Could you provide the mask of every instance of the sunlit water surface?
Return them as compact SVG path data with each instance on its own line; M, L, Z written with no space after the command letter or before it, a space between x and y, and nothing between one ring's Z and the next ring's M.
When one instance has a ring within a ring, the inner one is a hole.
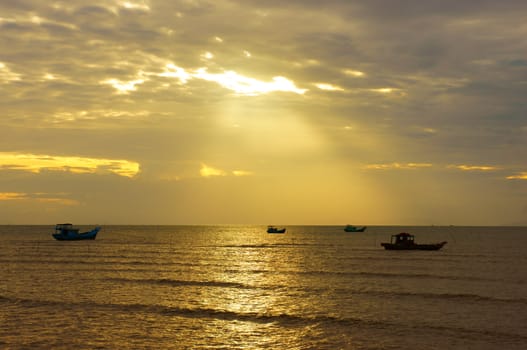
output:
M0 348L23 349L336 349L527 349L527 227L369 227L365 233L345 233L342 226L289 226L286 234L267 234L263 226L105 226L95 241L60 242L51 239L52 226L0 226ZM442 251L384 251L379 244L402 230L413 233L418 243L449 241Z

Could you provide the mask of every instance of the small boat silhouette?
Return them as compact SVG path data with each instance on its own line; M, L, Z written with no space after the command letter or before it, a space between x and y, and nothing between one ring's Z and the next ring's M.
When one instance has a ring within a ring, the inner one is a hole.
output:
M284 233L286 232L286 228L283 228L279 229L273 226L268 226L267 231L267 233Z
M345 226L344 231L349 232L363 232L365 231L367 227L366 226L358 227L351 225L346 225L346 228Z
M419 244L415 243L414 239L414 235L407 233L403 232L396 235L391 235L391 243L380 243L386 250L439 250L448 242L444 241L439 243L425 244Z

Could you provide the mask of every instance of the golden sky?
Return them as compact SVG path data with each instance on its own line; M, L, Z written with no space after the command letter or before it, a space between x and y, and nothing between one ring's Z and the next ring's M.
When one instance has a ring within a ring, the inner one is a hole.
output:
M318 1L135 0L55 1L20 0L0 2L0 224L51 224L62 222L113 224L398 224L514 225L527 223L527 32L525 1L450 0L366 1L340 0Z

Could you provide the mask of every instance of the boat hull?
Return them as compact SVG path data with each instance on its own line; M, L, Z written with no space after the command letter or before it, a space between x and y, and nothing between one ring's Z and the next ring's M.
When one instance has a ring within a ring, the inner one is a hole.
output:
M356 227L348 227L344 228L344 231L347 232L363 232L365 231L367 227L365 226L363 227L358 228Z
M385 243L381 243L381 247L382 246L387 250L422 250L433 251L441 249L447 242L440 242L442 243L426 244L401 244Z
M281 234L286 232L286 229L278 229L274 230L270 229L272 230L267 230L267 233L274 234Z
M88 232L81 233L67 232L55 233L51 235L57 240L62 241L67 241L88 240L95 240L98 232L100 231L100 227L98 227Z

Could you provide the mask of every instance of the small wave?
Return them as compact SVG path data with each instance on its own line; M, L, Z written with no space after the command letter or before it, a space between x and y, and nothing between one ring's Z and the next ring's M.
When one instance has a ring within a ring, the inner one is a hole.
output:
M470 276L457 276L447 275L425 274L397 273L392 273L360 271L342 271L320 270L305 271L303 270L287 270L255 269L249 270L227 269L223 272L235 274L241 272L245 273L258 274L277 274L281 275L285 274L294 275L332 276L351 277L357 276L362 277L371 277L375 278L379 277L384 278L394 278L398 279L403 278L412 278L421 279L425 278L436 279L457 280L480 281L500 281L500 279L483 278Z
M173 286L188 286L211 287L249 289L272 290L293 289L306 292L326 292L327 288L315 288L295 287L284 285L252 285L234 282L216 281L205 281L185 280L169 279L165 278L157 279L139 279L117 278L109 278L105 280L127 283L138 283L153 284ZM458 300L462 300L470 302L484 302L513 303L527 305L527 298L508 298L485 296L475 294L457 293L437 293L415 292L401 292L379 291L351 291L347 288L344 292L355 294L388 297L411 297L437 299Z
M285 326L295 326L314 325L322 323L342 324L347 326L360 325L378 326L383 327L387 322L370 320L350 318L343 318L327 315L316 315L310 316L281 313L271 313L239 312L223 309L201 308L189 308L173 306L159 305L133 304L122 304L87 302L68 302L52 300L39 300L0 296L0 305L3 303L9 303L29 307L48 307L55 308L63 307L70 308L109 310L121 313L153 313L165 316L191 318L224 320L227 321L241 321L266 324L275 323Z
M422 279L426 278L444 280L453 280L482 281L499 281L499 279L494 279L469 276L440 275L436 274L412 273L400 273L380 272L358 271L335 271L317 270L312 271L299 271L294 273L309 275L325 275L348 276L352 277L354 276L369 277L394 278L399 279L401 278Z
M155 313L167 316L176 316L190 318L198 318L228 320L236 320L260 323L283 323L300 322L309 323L322 321L329 318L331 320L336 321L337 319L325 316L319 319L315 317L306 317L298 315L282 314L275 314L247 313L216 309L206 308L185 308L173 306L137 304L119 304L88 302L68 302L52 300L39 300L0 296L0 304L5 303L21 305L29 307L53 307L64 306L69 308L73 307L95 309L95 308L111 310L126 313L132 312Z
M417 330L421 332L427 329L445 334L447 332L459 338L469 337L481 340L487 338L500 341L515 341L522 342L527 341L527 336L511 333L482 329L471 329L460 327L448 327L422 323L416 324L388 321L326 315L305 315L282 313L269 313L239 312L221 309L203 308L190 308L162 305L97 303L93 302L70 302L47 300L37 300L0 296L0 304L15 304L21 307L47 307L55 309L59 308L100 310L126 314L133 313L156 314L161 316L203 319L211 319L227 321L239 321L266 324L274 323L286 327L303 327L313 325L321 325L327 329L334 325L349 328L356 328L398 329L403 333L411 334Z
M335 245L320 244L298 243L293 242L291 243L272 243L250 244L233 244L213 246L207 246L205 247L222 248L266 248L287 247L311 246L321 247L324 246L333 246Z
M461 300L475 302L487 302L510 303L514 303L527 305L527 298L506 298L486 296L471 294L456 293L452 294L448 293L427 293L405 292L396 292L374 291L365 291L363 292L351 292L356 293L380 296L385 297L414 297L425 298L442 299Z
M320 270L313 270L309 271L299 270L282 270L260 269L245 270L231 269L226 269L224 272L233 274L243 272L248 272L252 274L279 274L325 276L344 276L354 277L352 276L369 277L396 278L396 279L405 278L413 278L420 279L427 278L436 279L459 280L482 281L500 281L497 279L482 278L470 276L455 276L447 275L425 274L400 273L357 271L342 271Z
M206 246L208 247L212 247L219 248L217 247L232 248L271 248L275 246L275 244L267 244L263 243L265 244L249 244L231 245L211 246Z
M234 288L252 288L249 286L244 284L232 282L214 281L198 281L186 280L164 279L165 278L157 279L139 279L117 278L108 278L104 280L126 283L136 283L153 284L175 286L194 286L211 287Z
M158 261L148 260L137 260L133 259L121 260L105 260L98 257L94 257L91 259L65 259L61 257L60 259L41 259L37 260L25 259L0 259L0 263L11 264L23 264L40 266L43 264L48 264L50 265L57 264L62 266L67 263L70 266L89 266L91 270L98 269L99 266L192 266L215 266L222 267L225 265L219 264L208 264L208 265L191 262Z

